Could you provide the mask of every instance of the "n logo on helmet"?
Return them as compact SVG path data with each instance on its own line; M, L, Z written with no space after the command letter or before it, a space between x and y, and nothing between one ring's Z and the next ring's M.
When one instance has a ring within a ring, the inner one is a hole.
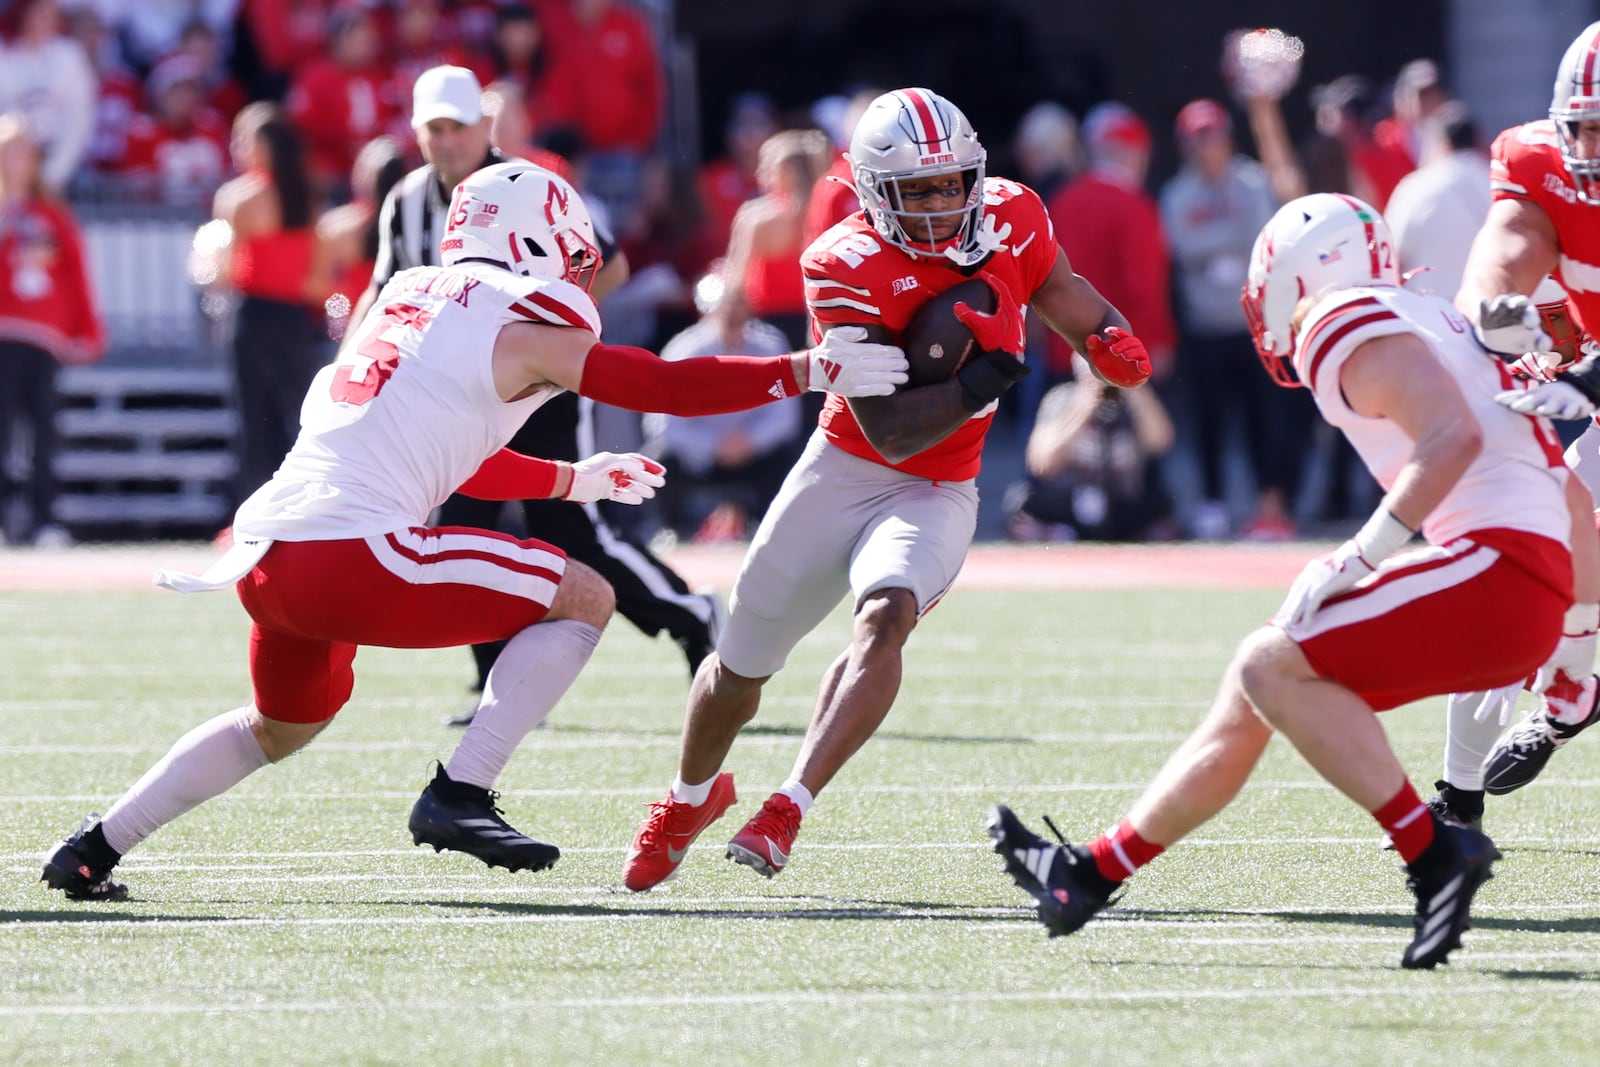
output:
M569 197L566 189L561 187L555 182L549 182L545 210L547 221L553 226L558 217L565 218L569 210Z

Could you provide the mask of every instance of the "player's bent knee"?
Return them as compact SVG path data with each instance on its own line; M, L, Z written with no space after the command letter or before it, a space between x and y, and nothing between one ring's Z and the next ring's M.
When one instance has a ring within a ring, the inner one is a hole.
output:
M569 559L556 595L546 616L546 620L571 619L603 629L615 610L616 600L614 590L607 580L587 565Z
M269 761L278 762L303 747L331 722L331 718L312 723L283 721L269 718L252 709L250 723L253 734Z
M1292 711L1299 702L1291 697L1294 685L1313 677L1308 664L1298 646L1281 631L1273 627L1263 627L1248 636L1241 645L1237 658L1240 686L1251 704L1266 721L1276 724L1284 714Z
M915 596L910 590L899 588L877 590L865 596L856 611L853 628L857 642L887 642L903 644L917 623L918 615Z

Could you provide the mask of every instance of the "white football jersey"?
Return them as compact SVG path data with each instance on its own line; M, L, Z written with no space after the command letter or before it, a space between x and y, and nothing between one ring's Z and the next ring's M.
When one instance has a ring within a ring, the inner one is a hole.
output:
M318 372L302 405L300 436L276 473L241 506L233 523L237 537L297 541L364 537L425 524L428 515L508 441L534 411L561 390L549 385L516 402L503 402L493 385L492 350L502 327L523 321L600 330L597 307L585 291L567 282L525 278L485 264L467 263L449 267L419 267L400 272L383 288L372 310L332 363Z
M1312 305L1300 328L1293 362L1302 382L1308 384L1325 419L1343 432L1379 483L1388 490L1413 451L1413 440L1392 420L1361 417L1346 404L1339 381L1342 365L1359 345L1382 336L1409 333L1423 340L1457 384L1482 432L1483 450L1423 524L1422 533L1431 543L1442 544L1473 531L1494 528L1526 531L1569 544L1570 520L1564 494L1566 470L1559 441L1547 420L1517 414L1494 402L1495 393L1515 387L1505 364L1484 352L1475 342L1469 322L1441 297L1381 285L1338 290Z

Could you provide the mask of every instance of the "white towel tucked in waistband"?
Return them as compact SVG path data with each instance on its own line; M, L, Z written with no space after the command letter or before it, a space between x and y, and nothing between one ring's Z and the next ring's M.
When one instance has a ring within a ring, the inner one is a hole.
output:
M178 571L159 569L153 574L153 584L182 593L216 591L231 588L255 567L273 543L272 539L246 540L237 541L201 575L197 576Z

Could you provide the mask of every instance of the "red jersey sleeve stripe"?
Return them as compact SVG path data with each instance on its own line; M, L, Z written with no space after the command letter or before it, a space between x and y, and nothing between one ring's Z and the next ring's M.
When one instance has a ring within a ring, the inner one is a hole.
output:
M1370 296L1353 301L1338 308L1331 314L1319 320L1299 345L1303 350L1309 352L1319 342L1319 338L1331 327L1345 320L1349 313L1355 312L1359 309L1375 307L1379 302L1377 297Z
M1398 320L1398 316L1386 309L1378 309L1354 318L1340 316L1341 324L1330 334L1321 339L1319 347L1312 351L1306 383L1314 388L1318 369L1322 360L1345 337L1355 330L1379 321L1390 320Z
M538 292L534 292L511 305L512 310L534 321L557 323L584 329L591 329L590 324L575 310Z

